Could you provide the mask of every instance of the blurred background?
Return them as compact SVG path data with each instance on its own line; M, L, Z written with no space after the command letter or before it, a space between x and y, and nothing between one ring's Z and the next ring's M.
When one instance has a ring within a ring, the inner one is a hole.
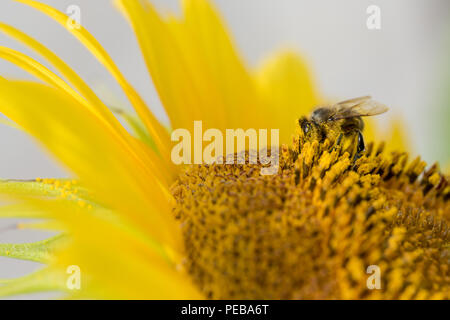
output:
M413 155L419 154L429 163L438 160L443 168L450 166L450 0L340 0L214 0L230 29L242 57L250 68L255 68L273 51L284 48L294 48L305 57L315 78L316 87L322 95L331 99L342 100L368 94L389 106L392 111L377 118L382 126L395 117L401 117L405 125ZM126 20L116 9L111 0L40 0L64 12L72 4L81 8L81 23L94 35L110 54L124 74L142 95L160 119L168 122L149 77L134 35ZM126 99L113 79L87 51L61 27L45 16L23 5L10 0L0 0L0 21L10 24L36 38L65 60L109 103L125 103ZM64 177L68 174L32 140L20 131L0 125L0 178ZM0 242L19 242L40 240L49 236L41 232L23 232L7 229L15 221L0 221ZM33 264L0 258L0 279L23 275L37 266ZM29 75L5 61L0 61L0 76L31 79ZM366 11L371 4L380 7L381 29L369 30L366 24L369 15ZM178 0L150 0L162 11L180 12ZM0 45L19 50L37 59L38 57L21 45L0 34Z

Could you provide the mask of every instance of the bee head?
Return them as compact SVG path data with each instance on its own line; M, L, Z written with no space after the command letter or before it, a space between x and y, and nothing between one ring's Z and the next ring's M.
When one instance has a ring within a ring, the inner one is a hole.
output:
M317 140L321 141L323 137L323 133L322 130L319 125L305 117L301 117L297 122L298 130L297 128L297 133L301 142L303 143L309 141Z
M304 117L303 117L298 120L298 122L299 126L303 134L306 135L310 134L311 130L312 130L312 126L311 122Z

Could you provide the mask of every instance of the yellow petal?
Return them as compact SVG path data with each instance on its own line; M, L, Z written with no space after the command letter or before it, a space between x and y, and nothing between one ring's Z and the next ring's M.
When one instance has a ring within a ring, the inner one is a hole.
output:
M61 12L45 4L30 0L14 0L26 4L46 14L62 25L90 50L93 54L106 68L114 77L125 92L136 111L141 118L150 134L154 138L157 145L162 154L169 154L168 146L169 136L163 127L151 113L140 96L124 77L109 55L100 44L84 27L80 26L80 28L70 28L67 24L68 17Z
M153 80L170 118L174 128L181 127L191 129L194 120L203 120L203 126L222 129L229 128L272 128L281 129L281 142L289 142L294 129L295 119L304 114L319 102L313 87L311 76L304 62L297 56L291 53L285 53L270 60L255 76L248 72L237 52L224 24L214 8L208 0L183 0L183 18L177 18L172 16L167 19L160 17L148 1L117 1L132 22Z
M407 129L404 122L398 117L390 121L390 127L388 133L383 137L386 142L386 149L388 152L395 151L407 151L412 152L411 144L407 137Z
M51 268L45 268L36 272L19 278L2 280L0 278L0 297L12 296L14 295L48 291L63 290L65 289L65 274Z
M51 152L77 175L85 185L91 188L99 201L116 210L134 223L138 229L144 230L158 241L166 243L174 248L180 248L180 240L177 236L178 230L170 216L167 191L149 170L144 168L123 148L119 142L101 128L94 116L71 99L57 90L40 84L0 80L0 110L8 117L20 125L28 132L43 143Z
M183 61L181 51L177 48L167 27L157 14L153 7L145 1L117 1L118 5L127 16L132 24L134 29L154 84L170 118L173 128L184 127L186 122L196 119L200 119L199 105L195 99L196 94L194 89L190 85L191 80L186 71L186 67Z
M0 22L0 31L23 43L35 51L47 60L51 64L84 96L100 115L106 118L111 123L115 125L117 130L118 122L114 119L111 113L103 103L83 80L60 58L36 40L17 29L9 25Z
M382 132L382 131L374 120L369 118L364 119L365 126L364 131L364 137L367 142L373 142L378 143L384 140L385 144L385 150L388 152L396 151L399 152L405 151L410 152L414 151L411 148L411 144L407 137L407 130L404 121L399 117L397 117L392 120L390 120L389 125L387 132Z
M144 142L150 146L156 152L158 152L157 148L153 140L146 130L139 118L138 118L132 114L122 109L118 108L111 108L111 110L122 117L132 130L138 139Z
M21 128L18 126L13 122L8 120L9 119L0 118L0 123L1 125L5 125L12 128L20 130ZM1 80L1 76L0 78Z
M50 213L37 210L34 208L32 208L27 205L23 203L16 203L18 204L13 204L1 206L0 209L0 218L41 218L48 217Z
M364 119L364 128L363 133L365 142L368 143L372 142L376 143L380 142L379 139L376 134L378 131L375 121L373 119L367 118L369 119Z
M43 263L49 261L52 251L63 243L65 239L62 235L58 235L45 240L40 241L31 243L13 244L0 244L0 256L3 256L17 259L34 261Z
M7 60L34 75L38 78L47 83L59 88L75 99L81 104L84 104L84 99L68 85L61 79L55 74L41 64L29 57L15 50L5 47L0 47L0 58Z
M237 51L235 46L223 21L210 1L182 0L184 19L178 24L179 42L190 64L191 68L204 83L199 83L202 87L202 95L211 95L208 103L201 108L206 113L218 112L225 108L226 125L230 128L240 128L257 127L260 117L258 110L260 106L256 88L253 80Z
M261 94L267 103L267 107L259 112L265 113L265 118L269 119L273 128L280 128L280 138L282 143L289 143L295 127L295 120L302 116L307 115L319 102L319 98L317 93L314 88L314 84L309 70L307 66L300 56L290 51L282 52L267 60L260 69L256 76Z
M68 266L75 265L81 269L82 287L79 293L74 292L78 297L89 298L142 299L193 299L201 297L187 275L168 259L163 247L124 227L123 223L117 224L113 223L99 215L92 215L86 208L67 207L62 203L51 201L33 201L34 205L43 210L53 212L64 210L65 214L58 219L65 226L70 238L68 245L58 252L52 260L51 267L60 270L65 270Z
M98 125L115 137L130 154L134 156L137 161L141 162L145 160L144 156L149 158L145 165L149 166L157 162L164 165L154 168L155 175L162 181L168 183L173 173L173 168L160 160L154 161L150 160L156 158L156 154L152 154L152 152L142 152L141 148L137 144L129 135L114 117L113 118L110 111L106 111L102 112L101 106L94 105L88 102L59 77L40 63L25 55L15 50L4 47L0 47L0 57L13 63L32 74L43 81L60 89L79 103L81 107L85 108L96 117L98 121ZM104 117L103 113L108 114L109 112L109 117Z
M121 1L117 2L130 19L136 33L150 73L171 121L173 128L191 128L194 120L203 120L205 127L223 128L255 127L260 117L257 92L252 79L239 58L221 20L208 1L183 1L184 19L171 18L167 20L162 19L148 1Z

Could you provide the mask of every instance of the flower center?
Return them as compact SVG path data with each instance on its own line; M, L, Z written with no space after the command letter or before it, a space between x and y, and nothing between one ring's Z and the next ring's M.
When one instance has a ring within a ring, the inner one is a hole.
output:
M297 140L291 148L283 146L280 151L280 169L276 175L260 175L261 165L195 165L187 167L172 189L176 202L174 213L181 223L186 252L185 266L193 280L209 299L305 299L328 298L398 298L405 294L429 297L438 294L448 294L449 234L447 225L450 213L448 179L437 172L436 166L425 172L419 182L417 178L423 171L425 164L418 159L407 165L407 154L400 153L384 156L381 146L377 151L372 144L368 145L366 154L356 161L329 143L306 143L300 146ZM381 290L368 290L366 269L373 264L381 269Z

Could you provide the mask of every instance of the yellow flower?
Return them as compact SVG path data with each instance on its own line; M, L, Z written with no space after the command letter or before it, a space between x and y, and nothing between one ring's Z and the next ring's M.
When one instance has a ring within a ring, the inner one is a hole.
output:
M244 66L216 12L207 0L183 0L183 17L161 17L146 0L122 0L116 2L129 19L135 31L151 77L169 117L172 128L191 128L194 120L201 120L208 128L280 128L281 147L279 174L267 176L259 175L260 165L195 165L177 168L170 160L171 143L169 133L157 120L102 47L86 29L67 27L67 16L48 6L32 0L18 0L46 14L64 26L93 53L118 82L136 111L138 118L118 110L117 114L127 121L134 134L124 128L107 107L76 73L58 57L40 43L11 26L0 22L0 30L34 50L57 70L62 78L31 58L15 50L0 46L0 56L34 75L44 83L0 79L0 111L34 137L73 172L75 179L37 179L33 181L0 181L0 192L11 202L0 209L0 217L42 218L40 223L24 224L20 228L42 228L62 231L60 236L32 244L0 244L0 255L46 263L42 270L22 278L0 281L0 296L47 290L62 290L71 298L301 298L448 298L449 286L448 257L449 183L436 166L424 171L425 165L419 158L408 164L405 152L384 153L382 145L368 144L366 154L355 162L332 141L300 143L301 129L296 128L296 119L322 101L315 90L305 63L293 52L283 52L270 59L255 73ZM381 269L381 290L368 290L366 268L372 264ZM70 286L75 274L70 270L79 270L80 289Z

